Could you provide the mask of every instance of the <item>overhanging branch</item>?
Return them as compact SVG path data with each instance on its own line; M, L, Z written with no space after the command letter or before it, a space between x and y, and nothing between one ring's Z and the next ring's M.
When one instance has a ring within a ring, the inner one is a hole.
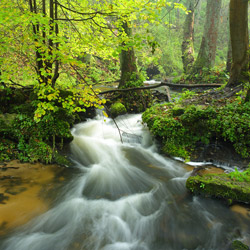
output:
M125 92L137 90L143 90L152 89L164 86L168 86L177 89L183 88L181 89L187 88L185 89L200 88L211 88L215 87L217 88L223 85L221 84L174 84L166 82L161 82L160 84L151 86L138 87L134 88L124 89L118 89L103 91L98 94L104 94L116 92Z

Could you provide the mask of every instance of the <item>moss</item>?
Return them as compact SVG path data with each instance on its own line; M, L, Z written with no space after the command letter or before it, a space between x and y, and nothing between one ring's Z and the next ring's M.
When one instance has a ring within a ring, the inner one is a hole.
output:
M242 241L236 240L234 242L233 240L232 246L232 250L249 250L249 247L241 242Z
M112 104L110 108L110 112L113 118L114 117L115 117L126 113L127 111L125 107L122 103L118 102L117 102L113 104Z
M181 115L185 113L185 109L183 107L175 106L172 110L173 116L176 117Z
M204 146L215 140L215 139L230 142L236 152L244 158L250 157L250 129L249 125L250 103L241 104L237 101L227 104L224 106L220 106L212 105L208 106L204 105L192 105L183 103L155 105L144 112L142 116L143 120L147 125L150 131L163 142L164 148L164 152L169 155L184 157L191 156L193 151L197 146L198 144Z
M198 175L189 177L186 183L186 187L194 194L198 194L207 197L214 197L223 199L229 201L229 203L240 202L246 203L250 203L250 181L238 181L230 178L229 174L208 174L200 176Z
M57 164L61 166L71 166L72 164L72 162L66 157L68 156L65 156L59 153L60 152L55 152L54 155L53 159L55 162Z

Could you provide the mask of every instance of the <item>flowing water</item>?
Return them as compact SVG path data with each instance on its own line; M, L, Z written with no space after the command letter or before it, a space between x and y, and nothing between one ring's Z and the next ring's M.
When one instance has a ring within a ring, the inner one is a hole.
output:
M142 123L140 115L120 116L117 120L123 140L122 144L119 133L112 120L98 116L94 119L77 125L72 130L75 139L71 144L72 158L75 164L75 171L71 181L65 187L52 208L26 225L4 239L1 245L0 250L143 250L216 249L228 249L230 242L235 239L239 239L250 245L250 223L248 210L241 207L232 209L228 208L218 201L193 197L186 191L185 182L190 174L183 163L161 156L151 138L149 133Z

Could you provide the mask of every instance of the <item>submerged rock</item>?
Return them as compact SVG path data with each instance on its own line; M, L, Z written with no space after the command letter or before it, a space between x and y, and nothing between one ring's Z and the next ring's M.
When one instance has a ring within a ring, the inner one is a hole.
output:
M187 179L186 185L187 189L191 191L191 193L201 195L207 197L212 197L219 198L225 200L230 204L237 202L241 202L249 204L250 202L250 182L246 181L240 181L230 178L228 174L206 174L202 176L198 175L196 176L192 176Z

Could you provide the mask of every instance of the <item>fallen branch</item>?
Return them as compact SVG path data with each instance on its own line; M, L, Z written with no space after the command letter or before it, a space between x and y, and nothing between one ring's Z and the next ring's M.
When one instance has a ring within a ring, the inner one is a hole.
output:
M211 87L209 88L217 87L217 88L223 85L221 84L174 84L167 82L161 82L160 84L151 86L138 87L126 89L118 89L103 91L98 94L104 94L116 92L126 92L136 90L143 90L152 89L164 86L169 86L169 87L177 89L182 88L182 89L185 88L189 89L192 88L206 88Z

